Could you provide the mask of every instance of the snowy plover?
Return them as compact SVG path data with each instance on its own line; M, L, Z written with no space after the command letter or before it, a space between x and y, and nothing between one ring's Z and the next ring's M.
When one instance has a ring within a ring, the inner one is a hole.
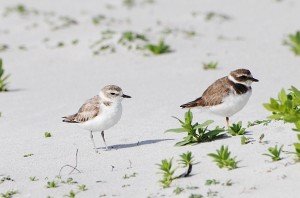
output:
M120 87L113 85L108 85L101 89L99 94L88 100L82 105L78 112L72 115L63 117L64 118L63 122L73 123L77 123L81 127L85 129L90 131L90 135L95 151L97 151L93 137L93 132L101 132L102 137L106 148L108 151L108 148L106 144L104 135L104 131L110 128L116 124L120 120L122 112L122 106L121 102L123 98L131 98L130 96L123 94L122 90Z
M245 69L238 69L233 71L227 76L219 79L211 85L206 89L202 96L191 102L182 105L179 107L186 108L191 108L196 107L209 109L212 113L226 117L227 126L229 126L229 117L240 111L247 103L252 93L252 89L251 86L252 82L258 82L258 80L254 78L249 70Z

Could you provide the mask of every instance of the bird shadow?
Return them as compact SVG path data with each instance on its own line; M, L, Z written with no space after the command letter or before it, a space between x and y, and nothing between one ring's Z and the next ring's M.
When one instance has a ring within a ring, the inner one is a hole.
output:
M115 150L127 148L137 147L139 146L153 144L158 143L164 141L175 140L173 139L154 139L150 140L146 140L140 141L133 143L123 144L119 144L108 146L109 151L111 149L115 149ZM100 147L100 149L105 149L105 147Z

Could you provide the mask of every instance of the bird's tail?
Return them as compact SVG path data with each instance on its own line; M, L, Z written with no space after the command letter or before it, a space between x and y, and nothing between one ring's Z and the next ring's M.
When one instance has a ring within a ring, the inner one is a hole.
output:
M203 100L202 99L201 97L199 98L198 98L195 100L187 103L180 106L182 108L191 108L199 106L199 101Z
M63 118L62 122L73 123L78 123L78 122L74 120L74 119L76 115L76 114L73 115L61 117Z

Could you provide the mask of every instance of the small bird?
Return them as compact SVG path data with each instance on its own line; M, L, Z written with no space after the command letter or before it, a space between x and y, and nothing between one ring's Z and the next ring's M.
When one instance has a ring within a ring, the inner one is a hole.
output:
M102 137L107 151L108 149L105 139L104 135L104 131L108 129L117 124L121 117L122 113L122 106L121 102L123 98L131 98L131 96L125 95L120 87L113 85L108 85L101 89L99 94L88 100L82 105L78 112L72 115L68 116L64 116L63 122L72 123L76 123L82 128L90 131L90 137L92 141L94 149L96 153L98 152L93 138L93 132L101 132Z
M188 103L182 105L179 107L186 108L197 108L208 109L213 113L222 116L226 117L227 126L229 127L229 117L233 116L233 115L241 110L247 103L252 93L251 83L259 81L254 78L249 70L245 69L238 69L231 72L228 76L221 78L216 81L205 90L202 96Z

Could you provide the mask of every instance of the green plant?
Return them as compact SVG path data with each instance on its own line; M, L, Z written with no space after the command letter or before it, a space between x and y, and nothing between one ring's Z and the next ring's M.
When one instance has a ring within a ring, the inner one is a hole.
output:
M179 146L184 146L190 144L195 144L203 142L212 141L219 138L223 136L225 134L222 132L226 131L222 128L216 127L215 129L211 130L208 129L208 126L214 122L211 120L205 121L204 123L200 124L196 123L192 124L193 119L193 115L191 111L190 110L185 113L185 117L184 121L183 121L178 118L174 117L176 119L180 122L182 128L170 129L165 132L185 133L187 133L187 135L183 140L183 141L178 142L174 145Z
M176 187L173 191L174 194L178 195L185 190L183 189L185 188L177 187Z
M170 46L166 44L163 40L160 40L158 44L148 44L144 47L155 55L158 55L171 52Z
M163 178L160 182L164 188L169 187L172 181L176 179L189 176L192 170L192 167L194 164L193 156L191 152L189 151L180 155L180 159L178 161L182 168L187 168L186 172L177 176L174 176L175 172L177 169L178 168L173 168L173 158L169 160L164 159L164 160L161 161L161 164L156 164L158 165L161 172L159 173L163 175Z
M187 198L203 198L204 196L200 194L192 194Z
M206 70L212 70L217 69L218 63L219 62L210 62L206 63L203 63L203 69Z
M123 32L121 37L118 42L121 43L132 42L136 40L148 41L148 40L145 35L137 33L130 31L125 31L127 32Z
M38 179L34 176L30 176L29 179L31 181L38 181Z
M232 126L229 127L228 132L229 134L233 136L240 135L244 135L246 131L246 128L242 128L242 123L240 120L237 124L233 123Z
M45 139L46 138L52 137L51 133L49 132L45 132L44 135Z
M241 136L241 144L243 145L247 144L251 142L250 139L244 136Z
M270 154L266 153L268 154L262 154L270 157L271 157L273 161L278 161L282 159L280 156L281 152L282 152L283 144L278 150L278 146L276 144L275 147L269 147L268 150Z
M57 188L58 187L58 183L57 182L53 180L54 181L48 181L46 187L47 188Z
M289 34L288 37L284 42L285 45L289 46L291 50L296 54L294 55L300 55L300 31L298 31L294 34Z
M211 157L212 157L214 162L216 162L219 167L222 168L228 168L229 170L236 169L239 161L235 161L236 157L230 157L231 153L228 149L228 146L225 147L223 144L219 150L217 150L217 153L211 153L207 155Z
M278 95L278 99L270 98L270 103L266 103L262 105L268 110L272 112L272 115L268 118L275 120L282 120L286 122L294 123L296 127L295 131L296 130L299 130L300 132L300 128L299 129L298 126L300 127L300 124L299 125L295 124L300 121L300 90L292 86L289 90L291 92L287 93L283 88Z
M220 182L214 179L208 179L210 180L206 180L205 185L216 185L220 183Z
M64 195L64 197L75 198L77 193L72 190L68 193L70 194Z
M133 174L129 175L125 174L123 177L123 179L128 179L134 177L136 177L138 173L134 172Z
M123 5L126 7L130 8L134 7L136 3L135 0L123 0Z
M3 68L3 62L1 58L0 59L0 92L7 91L8 91L7 84L8 86L8 82L7 81L10 75L5 75L5 70Z
M254 126L258 125L263 124L263 126L266 126L272 122L273 121L268 119L266 120L256 120L252 122L248 121L248 125L247 126L248 128Z
M26 154L22 156L24 157L29 157L35 155L31 153L30 154Z
M183 176L184 177L188 177L190 174L192 170L192 166L194 165L194 161L193 157L192 152L188 151L188 152L181 154L180 157L182 159L178 160L180 165L184 168L187 168L187 172L183 174L180 176L179 177Z
M104 20L107 18L103 15L98 15L92 18L92 22L94 25L98 25L99 24Z
M4 193L1 193L0 196L0 198L11 198L15 195L19 193L18 192L17 190L10 190Z
M165 159L161 161L161 164L156 164L158 165L160 170L161 170L161 174L163 175L162 181L161 179L160 182L164 188L165 188L169 187L171 183L174 179L174 174L176 169L173 169L172 165L172 161L173 159L168 160L166 159Z
M68 178L66 179L68 180L62 180L61 183L66 184L73 185L71 184L75 184L79 183L72 178L70 177Z
M83 185L78 185L78 189L81 191L87 191L89 189L85 186L87 185L81 184Z

